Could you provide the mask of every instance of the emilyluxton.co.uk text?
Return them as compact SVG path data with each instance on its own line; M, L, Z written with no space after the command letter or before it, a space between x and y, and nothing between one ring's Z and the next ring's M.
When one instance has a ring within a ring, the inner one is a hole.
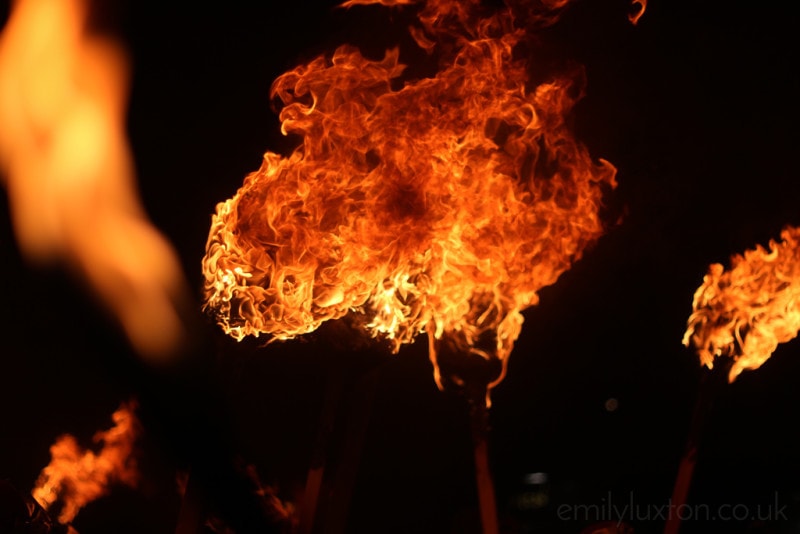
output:
M781 505L777 493L775 493L773 502L768 504L723 504L712 506L705 504L673 504L671 500L661 504L647 504L637 503L633 493L629 493L627 501L621 502L613 500L613 496L610 492L597 504L560 504L556 512L559 519L566 521L613 521L617 523L639 521L665 521L671 517L676 517L683 521L787 521L787 505Z

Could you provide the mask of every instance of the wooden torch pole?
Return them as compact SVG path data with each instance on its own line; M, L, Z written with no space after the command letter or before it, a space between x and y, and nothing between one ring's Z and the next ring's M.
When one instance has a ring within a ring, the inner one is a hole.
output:
M725 387L730 366L730 360L721 361L711 370L703 369L698 389L698 395L692 415L690 428L685 451L681 459L675 481L669 507L669 514L665 525L664 534L678 534L681 526L681 511L687 503L698 455L700 443L705 425L711 411L713 401L721 387Z
M431 333L436 331L432 325L428 335L430 357L436 371L437 382L442 389L457 392L465 398L468 404L478 500L483 534L498 534L499 530L494 486L490 468L488 449L489 423L489 410L487 404L487 393L490 384L502 374L502 362L497 358L488 357L491 351L469 345L458 333L442 336L439 340Z
M489 463L488 449L489 421L489 412L485 402L485 393L479 398L470 398L470 423L472 434L475 468L480 512L483 534L499 534L494 485Z

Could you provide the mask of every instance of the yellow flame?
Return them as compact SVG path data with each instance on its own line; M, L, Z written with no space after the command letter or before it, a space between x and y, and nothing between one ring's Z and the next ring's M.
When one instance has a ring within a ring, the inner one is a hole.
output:
M127 64L122 49L113 41L90 34L86 29L87 6L85 0L17 0L0 39L0 172L7 186L14 228L22 252L33 262L63 261L80 272L89 285L117 317L134 347L145 356L161 356L173 353L184 337L174 304L185 292L177 257L166 239L149 223L137 194L130 151L125 136L124 118L127 94Z
M414 34L421 46L457 36L455 48L444 50L441 70L433 77L399 83L404 67L395 48L376 61L365 58L354 47L342 46L330 58L320 57L277 78L271 93L281 104L282 132L301 137L301 144L288 158L267 151L260 169L249 175L234 197L216 206L203 263L207 306L227 333L239 340L248 335L285 339L313 331L323 322L352 313L363 314L365 326L373 335L389 340L394 351L423 331L436 339L453 335L465 351L491 337L486 357L505 361L521 329L523 309L537 303L539 289L554 283L604 230L598 215L604 191L615 186L615 169L606 161L593 162L585 147L575 140L565 122L578 94L571 79L556 79L531 88L526 63L513 54L524 33L513 27L513 17L505 11L484 20L471 13L477 2L431 0L420 12L421 27Z
M712 264L703 282L694 295L693 308L683 340L684 345L695 347L702 364L711 368L716 357L725 356L734 359L728 378L731 382L744 370L757 369L770 357L779 344L795 338L800 328L800 229L788 227L781 232L781 242L770 241L768 250L759 245L754 249L732 257L730 269L726 271L721 264Z
M32 494L34 498L43 508L48 509L56 502L60 502L62 506L58 518L59 522L65 524L73 520L83 506L107 494L112 484L136 485L139 477L134 456L135 441L139 433L139 423L134 413L135 403L125 403L112 416L115 426L106 431L98 432L93 438L95 443L101 444L101 449L99 453L81 448L74 437L68 434L60 437L50 449L52 459L49 465L44 468L39 476Z

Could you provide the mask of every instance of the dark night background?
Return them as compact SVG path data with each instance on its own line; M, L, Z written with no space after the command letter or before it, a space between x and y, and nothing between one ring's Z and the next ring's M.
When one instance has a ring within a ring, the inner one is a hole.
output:
M492 394L490 452L503 531L579 533L589 520L558 521L559 505L638 504L642 513L669 500L703 369L681 341L693 296L708 265L778 237L783 225L800 225L800 184L797 171L798 17L788 3L751 4L652 0L638 27L627 22L628 1L577 1L540 38L542 65L554 70L576 63L586 66L587 95L574 111L575 130L593 154L617 165L619 186L609 201L609 232L529 310L505 379ZM95 431L110 427L110 414L124 399L139 396L146 435L142 448L143 488L118 490L85 508L74 524L79 532L174 532L180 500L175 490L174 469L213 463L219 450L256 466L262 480L291 502L300 500L331 376L340 376L343 384L329 461L336 462L350 422L366 401L371 411L349 510L348 533L477 532L479 528L466 404L458 397L435 389L424 339L395 355L338 348L322 333L284 344L236 343L209 326L196 362L189 371L156 372L133 356L113 323L74 279L60 270L32 269L19 257L2 194L0 282L3 294L0 369L0 477L27 491L49 459L48 446L63 432L73 433L87 446ZM215 203L231 197L267 149L286 153L294 144L281 136L267 93L275 76L342 43L354 43L373 56L400 42L407 62L417 58L404 31L410 15L378 7L334 10L335 2L282 2L194 3L185 8L130 1L102 13L130 50L133 67L129 128L143 201L153 221L173 241L200 302L200 261ZM796 532L800 527L800 436L796 424L800 403L800 347L794 342L783 345L761 369L741 375L735 383L720 389L708 418L689 502L694 504L743 505L751 512L785 504L786 520L687 523L684 532ZM633 517L636 533L661 532L663 520ZM548 473L547 488L525 487L526 473ZM371 402L356 385L367 375L378 380ZM533 491L547 491L549 502L525 508ZM226 479L209 477L224 495ZM617 399L616 411L605 408L608 399Z

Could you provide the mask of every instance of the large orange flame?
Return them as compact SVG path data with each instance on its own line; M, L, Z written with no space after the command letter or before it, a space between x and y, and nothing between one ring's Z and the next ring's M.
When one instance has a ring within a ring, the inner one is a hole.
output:
M112 416L115 426L106 431L98 432L93 439L102 446L99 453L81 448L74 437L68 434L60 437L50 449L52 460L41 472L32 495L43 508L48 509L58 501L61 505L58 521L64 524L71 522L80 510L85 505L107 494L112 484L136 485L139 477L134 455L135 442L139 433L139 423L134 413L135 403L125 403Z
M694 295L693 308L683 340L685 346L691 345L697 350L701 363L712 369L715 357L724 356L734 359L728 378L731 382L744 370L758 369L771 355L779 344L795 338L800 328L800 229L788 227L781 232L781 242L770 241L768 250L759 245L741 255L734 255L731 260L731 267L727 272L721 264L712 264L703 282Z
M216 206L203 263L207 309L212 310L223 329L236 339L263 334L282 340L313 331L323 322L353 312L364 315L365 327L375 336L390 340L394 352L424 331L436 339L453 336L465 351L484 346L481 356L505 361L521 329L523 309L537 303L539 289L554 283L604 230L598 215L604 190L615 186L615 168L605 161L594 162L584 146L576 141L565 121L579 93L571 79L557 79L531 87L527 63L514 54L525 33L515 27L509 10L484 19L474 17L478 1L430 0L419 13L423 28L412 31L419 44L432 47L444 36L451 40L434 77L403 81L398 49L388 50L382 60L369 60L350 45L279 76L272 86L272 96L281 103L282 132L300 137L302 143L288 158L268 151L259 170L249 175L234 197ZM384 4L400 4L404 1L380 0ZM347 4L376 3L353 0Z
M86 0L17 0L0 39L0 179L6 181L14 227L23 254L36 262L62 260L77 270L117 317L135 348L143 355L158 357L173 354L185 335L174 304L186 294L178 260L169 243L147 219L136 190L130 150L125 137L125 110L127 91L127 65L121 48L114 41L90 33L86 28L87 10Z

